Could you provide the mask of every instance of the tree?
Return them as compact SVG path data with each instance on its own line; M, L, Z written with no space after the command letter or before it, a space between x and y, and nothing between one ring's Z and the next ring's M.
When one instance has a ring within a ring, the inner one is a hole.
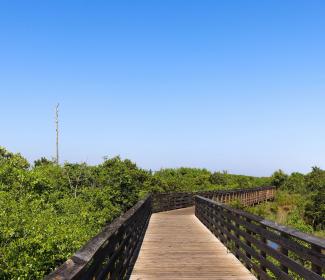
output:
M271 177L272 179L272 184L277 187L281 187L286 181L288 177L288 175L284 173L280 168L279 170L274 172Z
M306 188L305 177L303 174L297 172L295 172L290 175L290 177L289 175L282 185L282 188L287 191L292 192L304 193L306 192Z
M44 157L41 157L41 158L34 161L34 167L36 167L44 165L54 164L54 162Z
M307 220L313 226L314 230L324 230L325 228L325 192L323 191L316 191L312 196L310 202L306 205L305 210L305 216Z
M30 177L28 172L30 165L26 159L22 157L19 153L16 154L9 152L4 148L0 146L0 188L10 190L8 189L13 189L21 194L25 189L27 189L30 184Z
M65 163L63 168L62 171L63 176L67 179L68 184L75 198L77 197L78 191L81 187L87 187L94 186L95 184L94 179L92 175L92 169L85 164L86 163L77 164Z
M319 167L313 167L311 172L310 173L306 175L306 186L308 191L316 191L321 190L325 191L325 171L320 169Z
M213 184L224 186L228 184L228 182L227 173L225 172L222 173L218 171L219 172L214 172L210 177L210 182Z
M311 193L311 197L310 202L306 205L305 210L305 214L306 218L312 225L314 229L325 229L325 171L317 167L313 167L311 172L306 176L306 186L307 190Z

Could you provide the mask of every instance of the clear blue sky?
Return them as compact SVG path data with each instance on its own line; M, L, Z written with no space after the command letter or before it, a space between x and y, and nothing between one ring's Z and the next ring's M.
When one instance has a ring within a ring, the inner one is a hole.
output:
M191 1L187 0L139 1L27 1L2 0L0 6L0 143L11 151L20 152L31 161L42 156L53 157L55 150L54 110L56 101L61 103L61 159L75 162L86 161L91 164L100 162L103 156L119 155L132 159L142 167L156 170L162 167L192 166L255 175L268 175L280 167L288 172L295 171L308 172L313 164L325 168L325 1L238 1Z

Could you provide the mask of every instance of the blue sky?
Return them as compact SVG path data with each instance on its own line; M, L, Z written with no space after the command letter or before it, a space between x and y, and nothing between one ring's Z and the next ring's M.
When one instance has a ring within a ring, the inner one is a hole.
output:
M325 1L188 1L175 0L153 1L4 1L0 1L0 144L12 151L20 152L31 161L42 156L53 157L55 149L54 109L56 102L60 102L61 141L60 148L62 161L97 163L102 161L102 157L118 155L132 159L142 167L156 170L162 167L191 166L254 175L269 175L275 170L281 168L288 172L296 171L307 172L315 165L325 168Z

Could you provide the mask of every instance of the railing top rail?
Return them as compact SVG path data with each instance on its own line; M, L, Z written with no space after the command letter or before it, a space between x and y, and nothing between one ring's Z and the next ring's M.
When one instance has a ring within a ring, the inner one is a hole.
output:
M171 191L169 192L155 193L155 195L167 195L174 194L172 195L185 194L190 194L201 193L206 192L206 193L210 192L214 192L222 194L224 193L225 194L237 192L249 192L261 190L267 190L276 189L276 187L274 186L260 186L262 187L246 188L239 188L227 190L199 190L191 192L192 191L182 192L175 192Z
M229 206L219 202L198 195L196 197L207 202L218 206L228 210L239 215L247 218L258 223L267 227L275 230L281 233L284 233L288 235L296 238L312 245L314 245L320 247L321 249L325 249L325 239L321 238L308 234L304 233L293 228L277 224L278 223L268 220L262 218L262 217L252 214L246 212L239 209L235 209Z

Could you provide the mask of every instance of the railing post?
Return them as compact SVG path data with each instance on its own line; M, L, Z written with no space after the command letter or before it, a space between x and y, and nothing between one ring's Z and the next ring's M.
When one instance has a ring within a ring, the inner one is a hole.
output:
M238 230L240 229L240 226L236 221L235 225ZM240 239L240 234L239 236L238 232L236 232L235 235L238 239L239 241ZM238 220L240 219L240 216L236 213L235 215ZM240 248L238 244L235 245L237 246L235 246L238 251L239 251ZM235 255L238 260L239 258L239 254L238 256L237 251Z
M216 224L217 223L216 218L216 210L214 205L209 207L213 208L212 209L212 220L213 234L218 237L218 232Z
M245 242L250 248L251 246L251 242L250 242L247 240L245 240ZM246 229L247 234L251 235L252 233L250 230ZM251 255L250 254L246 252L246 256L250 259L251 259ZM252 221L248 218L245 218L245 220L249 223Z
M229 233L230 235L231 233L231 228L229 226L230 222L231 224L231 219L229 217L225 216L224 219L225 217L226 228ZM228 242L227 246L230 252L231 250L232 252L231 244L232 240L231 240L230 236L227 235L227 244ZM226 214L230 214L231 213L227 210L226 209Z
M312 264L312 271L318 274L318 275L322 275L322 267L319 266L313 263ZM311 245L311 249L316 252L318 253L322 253L322 252L321 248L315 245Z
M279 249L280 251L283 255L288 256L288 250L282 246L281 245ZM287 267L282 264L280 264L280 267L282 271L288 274L288 267ZM284 233L279 234L282 236L280 237L288 238L288 235Z
M220 230L221 224L219 217L219 214L218 216L217 211L221 211L220 210L218 206L215 207L216 219L216 228L218 233L219 239L221 239L222 234L223 236L221 229ZM222 242L222 240L220 240L220 241Z
M267 256L265 252L263 251L260 252L262 257L265 259L267 258ZM266 244L267 243L267 239L262 237L261 241ZM262 265L260 266L263 271L266 272L266 267L265 267ZM260 226L264 229L266 229L266 226L262 225Z

